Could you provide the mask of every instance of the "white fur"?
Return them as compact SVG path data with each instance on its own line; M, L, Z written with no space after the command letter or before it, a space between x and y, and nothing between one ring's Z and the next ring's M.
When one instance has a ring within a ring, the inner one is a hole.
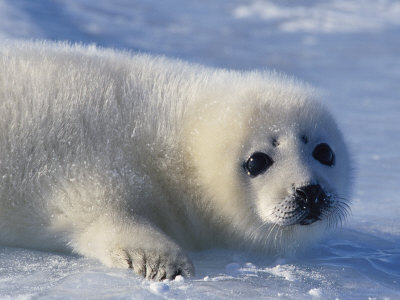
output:
M346 198L349 192L349 158L343 139L329 113L317 102L312 88L290 78L270 72L238 72L213 69L164 58L131 54L76 45L37 43L9 43L0 47L0 244L50 250L72 250L83 255L96 258L109 266L130 267L145 277L159 279L172 277L178 272L187 275L193 274L193 267L181 248L198 249L212 246L249 247L269 253L286 251L308 242L325 229L328 222L323 220L308 226L276 226L271 210L288 196L293 185L318 182L329 192ZM243 163L255 151L267 152L275 162L266 173L251 179L242 168ZM323 166L310 155L315 145L326 141L335 152L337 161L334 167ZM274 137L280 142L278 148L270 145ZM309 141L306 145L301 142L301 135L307 135Z

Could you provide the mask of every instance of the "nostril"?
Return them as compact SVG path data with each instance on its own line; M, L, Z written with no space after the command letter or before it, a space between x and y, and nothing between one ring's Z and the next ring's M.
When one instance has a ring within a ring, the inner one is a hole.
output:
M294 191L296 192L296 196L306 203L308 202L308 197L306 192L301 188L298 188Z
M300 187L295 189L295 195L298 201L304 204L308 207L312 208L314 207L316 208L322 205L323 198L324 193L320 185L316 184L317 185L309 185Z

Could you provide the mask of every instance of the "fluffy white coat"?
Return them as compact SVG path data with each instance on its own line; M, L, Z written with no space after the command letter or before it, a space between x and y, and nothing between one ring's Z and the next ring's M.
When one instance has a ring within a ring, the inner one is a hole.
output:
M48 250L69 250L98 259L108 266L132 268L146 278L160 279L193 274L193 266L182 249L200 249L212 246L252 248L269 253L286 251L307 243L342 216L330 217L310 225L277 226L271 210L287 198L294 186L317 182L344 204L350 190L350 165L348 153L341 134L329 113L317 101L313 89L293 79L272 72L239 72L213 69L159 57L138 55L75 45L36 42L2 44L0 50L0 244ZM254 151L267 152L275 162L262 176L250 178L243 168L243 164ZM335 153L336 163L332 168L322 165L311 156L314 146L322 142L328 143ZM309 143L301 142L305 134Z

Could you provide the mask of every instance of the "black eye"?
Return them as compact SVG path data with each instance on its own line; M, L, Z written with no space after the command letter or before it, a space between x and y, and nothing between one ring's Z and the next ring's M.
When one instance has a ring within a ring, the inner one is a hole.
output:
M329 146L328 144L324 143L317 145L312 154L314 158L324 165L331 166L334 164L335 157L333 152Z
M244 167L248 175L254 177L264 172L271 166L273 162L272 160L267 154L259 152L256 152L245 162Z

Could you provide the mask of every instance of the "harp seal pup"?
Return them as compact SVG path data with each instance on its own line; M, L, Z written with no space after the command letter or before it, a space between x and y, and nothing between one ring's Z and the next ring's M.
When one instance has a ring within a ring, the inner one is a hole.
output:
M333 118L321 104L313 88L294 79L272 72L243 72L214 69L170 59L63 43L31 42L14 42L0 45L0 244L54 251L70 251L99 260L109 267L131 268L142 277L156 280L193 275L194 268L185 251L219 246L261 251L267 255L287 252L310 243L327 229L336 225L347 213L350 188L350 159L344 140Z

